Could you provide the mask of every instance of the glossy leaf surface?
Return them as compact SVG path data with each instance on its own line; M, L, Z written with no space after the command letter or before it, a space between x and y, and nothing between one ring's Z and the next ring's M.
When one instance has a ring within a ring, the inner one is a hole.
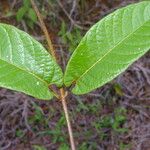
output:
M14 90L23 92L27 94L35 97L41 99L48 99L52 98L53 94L49 90L48 86L52 84L56 84L57 86L61 86L62 84L62 72L58 65L56 63L52 58L51 56L40 43L35 40L30 36L26 33L10 25L2 24L0 24L0 86L3 87Z
M71 84L75 84L75 87L73 89L73 93L78 94L83 94L91 91L103 85L118 75L126 69L130 65L136 60L148 51L150 47L150 1L146 1L135 4L132 4L126 7L119 9L113 13L109 15L94 25L87 33L81 41L79 45L73 54L67 66L65 74L64 81L66 86L70 86Z

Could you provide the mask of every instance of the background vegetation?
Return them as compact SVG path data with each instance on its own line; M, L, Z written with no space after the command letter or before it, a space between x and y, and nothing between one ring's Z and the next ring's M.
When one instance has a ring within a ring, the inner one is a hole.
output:
M124 73L108 84L86 96L72 96L68 97L68 104L70 112L76 144L79 150L150 150L150 94L150 54L148 53L133 65ZM61 104L60 102L54 99L49 102L45 101L38 101L24 94L0 88L0 150L58 150L65 150L69 149L67 130ZM138 0L54 0L37 0L36 2L44 18L44 20L48 28L59 57L60 65L64 68L71 54L86 31L96 22L109 13L116 9L131 3L138 2ZM34 11L31 6L28 0L0 0L0 22L2 22L14 25L30 34L46 46L46 42Z

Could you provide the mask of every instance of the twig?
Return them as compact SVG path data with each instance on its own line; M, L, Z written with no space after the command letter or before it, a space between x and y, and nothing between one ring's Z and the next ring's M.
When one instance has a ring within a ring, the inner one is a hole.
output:
M17 0L13 0L13 2L11 4L11 9L12 11L15 6L17 2Z
M71 149L74 150L76 149L75 146L73 135L72 129L69 117L69 115L68 111L65 97L67 96L67 95L63 88L61 88L60 91L61 99L64 111L67 123L69 135L70 137Z
M32 132L32 130L29 124L28 123L28 116L27 118L28 114L28 99L25 99L23 109L22 115L24 119L26 127L28 128L28 130Z
M75 10L77 5L77 1L75 0L73 1L73 5L72 8L70 12L70 17L72 17L72 13L73 14Z
M65 59L63 58L65 58L64 55L64 51L62 50L62 46L60 44L59 47L61 55L62 60L63 68L64 69L66 65Z
M28 32L28 30L24 20L22 20L21 23L25 32Z
M76 23L68 13L64 8L62 4L59 0L56 0L56 1L60 7L61 7L63 11L70 21L71 23L72 24L78 28L81 29L86 29L86 28L81 26Z
M33 8L35 11L39 20L41 25L41 29L42 29L46 38L49 49L50 54L54 57L53 58L57 60L55 51L53 46L52 43L51 39L45 24L41 15L34 1L35 0L30 0Z
M72 150L76 150L75 146L75 142L74 141L72 129L70 121L69 116L68 110L66 102L66 92L62 87L60 90L60 95L59 99L61 100L63 108L65 115L65 116L67 123L68 130L70 139L71 148ZM32 5L32 6L36 12L37 15L41 25L41 27L45 35L50 51L54 59L57 61L57 59L54 48L53 47L50 37L48 33L48 31L45 25L41 15L34 1L35 0L30 0Z

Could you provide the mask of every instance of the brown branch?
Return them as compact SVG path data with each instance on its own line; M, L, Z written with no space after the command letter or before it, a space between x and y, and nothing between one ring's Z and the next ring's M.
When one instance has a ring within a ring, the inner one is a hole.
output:
M69 135L70 139L71 148L72 150L76 150L74 141L72 129L71 125L68 111L66 101L66 97L67 95L63 88L61 88L60 91L61 99L63 107L63 108L65 115L68 128Z
M38 9L34 1L35 0L30 0L33 8L35 11L39 20L41 25L41 29L42 29L46 38L49 49L50 54L52 55L55 60L57 60L56 55L52 42L49 34L46 26L43 20L43 18Z
M60 94L59 99L61 100L65 116L67 124L69 135L71 147L72 150L76 150L75 146L75 142L74 141L72 129L69 117L68 108L67 109L66 98L67 94L65 93L67 93L62 87L60 90ZM53 46L52 42L48 33L48 31L45 25L41 15L34 1L35 0L30 0L33 8L34 8L35 11L37 15L41 25L41 27L43 31L47 41L49 48L49 50L55 60L58 61L57 58L57 54L56 56L55 50Z

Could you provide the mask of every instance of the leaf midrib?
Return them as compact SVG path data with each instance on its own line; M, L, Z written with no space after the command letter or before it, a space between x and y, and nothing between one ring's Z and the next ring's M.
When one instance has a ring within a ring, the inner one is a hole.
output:
M141 27L145 26L143 25L145 24L150 21L150 20L148 20L144 23L134 31L128 35L123 39L119 42L118 43L118 44L113 47L105 54L99 59L90 67L88 67L90 68L86 70L79 78L74 81L77 82L86 74L94 67L95 67L95 65L105 58L110 52L118 46L129 37L136 32L137 32L137 29L138 31Z
M0 59L1 60L19 69L20 70L24 71L25 72L34 76L34 77L42 82L47 86L50 85L48 83L43 80L35 74L31 72L29 72L26 70L22 68L21 68L18 66L9 62L8 62L5 60L1 58Z

